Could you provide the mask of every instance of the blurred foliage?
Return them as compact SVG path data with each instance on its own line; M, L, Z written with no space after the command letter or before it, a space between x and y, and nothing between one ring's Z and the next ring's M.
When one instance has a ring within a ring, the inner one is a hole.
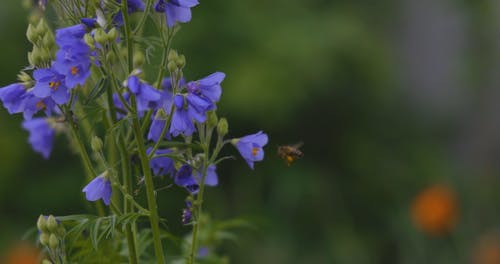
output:
M227 73L219 110L231 120L230 137L256 132L246 131L242 127L259 127L270 135L270 142L266 150L267 159L251 172L241 159L219 166L220 186L208 190L207 209L214 219L222 220L240 216L257 227L240 231L238 239L223 243L220 250L235 263L468 263L484 243L476 245L484 234L496 234L500 218L496 202L500 197L497 167L477 171L464 169L453 152L462 120L437 118L420 114L412 105L402 85L394 37L401 3L397 1L335 1L321 0L233 1L211 0L193 9L193 21L182 26L173 46L187 56L187 79L196 79L217 70ZM60 138L49 162L33 153L27 143L27 133L20 128L20 118L10 116L2 109L0 115L0 250L34 225L39 214L65 215L82 213L89 205L83 202L81 190L84 177L77 155L69 155L65 138ZM476 105L484 70L498 57L491 32L496 27L489 1L456 1L467 16L472 38L477 40L467 52L467 65L462 65L471 91L470 104ZM410 218L411 203L420 190L435 183L447 184L457 192L459 216L454 231L443 237L428 236L415 229ZM24 36L27 14L15 0L8 0L9 4L0 10L0 30L3 37L0 55L0 86L13 82L18 71L25 66L28 43ZM158 193L162 217L168 218L168 229L182 231L179 236L189 232L189 227L182 227L180 221L183 199L182 190L169 190ZM288 168L275 154L277 145L292 144L303 140L305 157Z

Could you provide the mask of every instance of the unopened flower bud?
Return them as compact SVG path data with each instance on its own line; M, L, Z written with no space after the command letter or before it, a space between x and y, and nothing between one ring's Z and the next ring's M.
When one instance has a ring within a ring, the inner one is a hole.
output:
M222 137L226 135L228 132L228 123L226 119L227 118L221 118L218 123L217 127L217 131L218 135Z
M177 63L176 65L175 61L169 61L167 65L167 67L169 71L170 73L171 71L171 73L176 71L177 69Z
M94 33L94 37L95 41L102 45L103 45L108 41L108 37L106 33L103 29L99 28L97 29L96 29Z
M46 233L41 233L39 237L39 239L40 243L44 246L47 246L49 243L50 238L50 234Z
M142 51L136 51L133 56L133 64L135 68L141 68L145 61L145 57Z
M55 45L55 41L54 36L50 31L43 36L42 43L45 48L50 49Z
M58 227L58 225L57 221L53 215L49 215L46 222L48 224L46 225L48 230L49 231L52 233L56 232Z
M107 34L107 38L109 42L113 42L116 41L116 40L118 36L118 31L113 27Z
M186 64L186 60L184 55L179 55L175 61L177 66L179 67L177 68L183 68Z
M106 54L106 58L108 62L112 63L116 61L116 56L114 52L111 52Z
M59 225L59 226L56 233L59 237L63 237L64 236L66 232L65 228L61 225Z
M177 51L172 49L169 52L167 59L168 57L168 61L175 61L177 59L178 55Z
M45 216L41 215L40 215L37 221L37 227L39 231L44 232L48 231L47 224L47 222Z
M46 259L45 258L42 262L42 264L53 264L50 260Z
M38 42L39 38L40 37L36 31L36 28L31 24L29 24L26 32L26 36L29 41L33 44L36 44Z
M100 152L102 150L103 146L103 142L98 136L94 136L91 141L91 146L93 151L98 152Z
M218 122L218 118L215 112L216 111L208 111L207 114L207 125L209 128L213 128L217 126Z
M17 76L18 80L23 83L31 83L33 80L30 75L23 71L21 71Z
M49 242L48 244L51 249L56 250L59 245L59 240L55 234L51 234L49 238Z
M45 47L40 49L40 60L43 62L50 62L52 57L52 53Z
M50 29L48 25L44 19L42 17L36 27L36 31L38 35L38 36L42 36L46 34Z
M95 49L95 41L93 37L89 34L85 34L84 36L84 40L85 42L92 50Z

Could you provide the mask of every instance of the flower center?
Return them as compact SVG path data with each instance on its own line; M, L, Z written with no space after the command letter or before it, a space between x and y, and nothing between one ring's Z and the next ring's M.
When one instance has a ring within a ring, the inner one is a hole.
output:
M60 81L52 81L50 83L49 81L49 86L53 91L54 89L54 91L58 89L60 85Z
M74 75L78 74L79 70L77 67L74 66L70 68L70 71L72 75Z
M257 156L258 152L260 149L261 148L255 147L253 148L252 149L252 154L253 156Z
M39 101L36 105L37 109L42 109L42 110L46 108L46 104L42 101Z

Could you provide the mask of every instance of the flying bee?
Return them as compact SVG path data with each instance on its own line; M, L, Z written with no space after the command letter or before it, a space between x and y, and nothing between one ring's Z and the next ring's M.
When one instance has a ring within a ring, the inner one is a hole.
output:
M295 160L303 157L304 153L298 149L303 145L303 141L294 145L290 145L278 146L278 156L283 159L288 166L290 166Z

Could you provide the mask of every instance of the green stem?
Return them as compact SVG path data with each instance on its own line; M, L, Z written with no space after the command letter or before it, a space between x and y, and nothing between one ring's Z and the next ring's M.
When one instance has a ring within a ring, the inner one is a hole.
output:
M148 15L149 15L151 7L152 7L153 1L154 0L148 0L146 4L146 7L140 20L133 32L134 34L138 34L142 29L146 21Z
M205 184L205 179L207 174L208 166L208 145L206 141L204 145L204 155L205 153L204 159L202 177L200 184L200 189L197 195L197 198L194 204L195 210L195 219L193 227L192 237L191 244L191 252L188 261L189 264L193 264L194 262L197 250L198 234L200 227L201 218L202 212L203 197Z
M133 68L133 54L132 39L128 13L128 1L122 1L122 12L124 23L125 40L126 40L127 51L128 71L127 75L131 73ZM144 15L149 14L149 9L145 10ZM149 2L148 5L150 6Z
M152 175L148 157L146 150L137 112L134 111L132 121L139 154L140 158L145 181L146 190L149 212L150 210L150 222L153 236L154 246L157 263L164 264L165 262L163 251L159 226L159 219ZM131 100L132 106L135 110L136 104L135 96L132 95Z

